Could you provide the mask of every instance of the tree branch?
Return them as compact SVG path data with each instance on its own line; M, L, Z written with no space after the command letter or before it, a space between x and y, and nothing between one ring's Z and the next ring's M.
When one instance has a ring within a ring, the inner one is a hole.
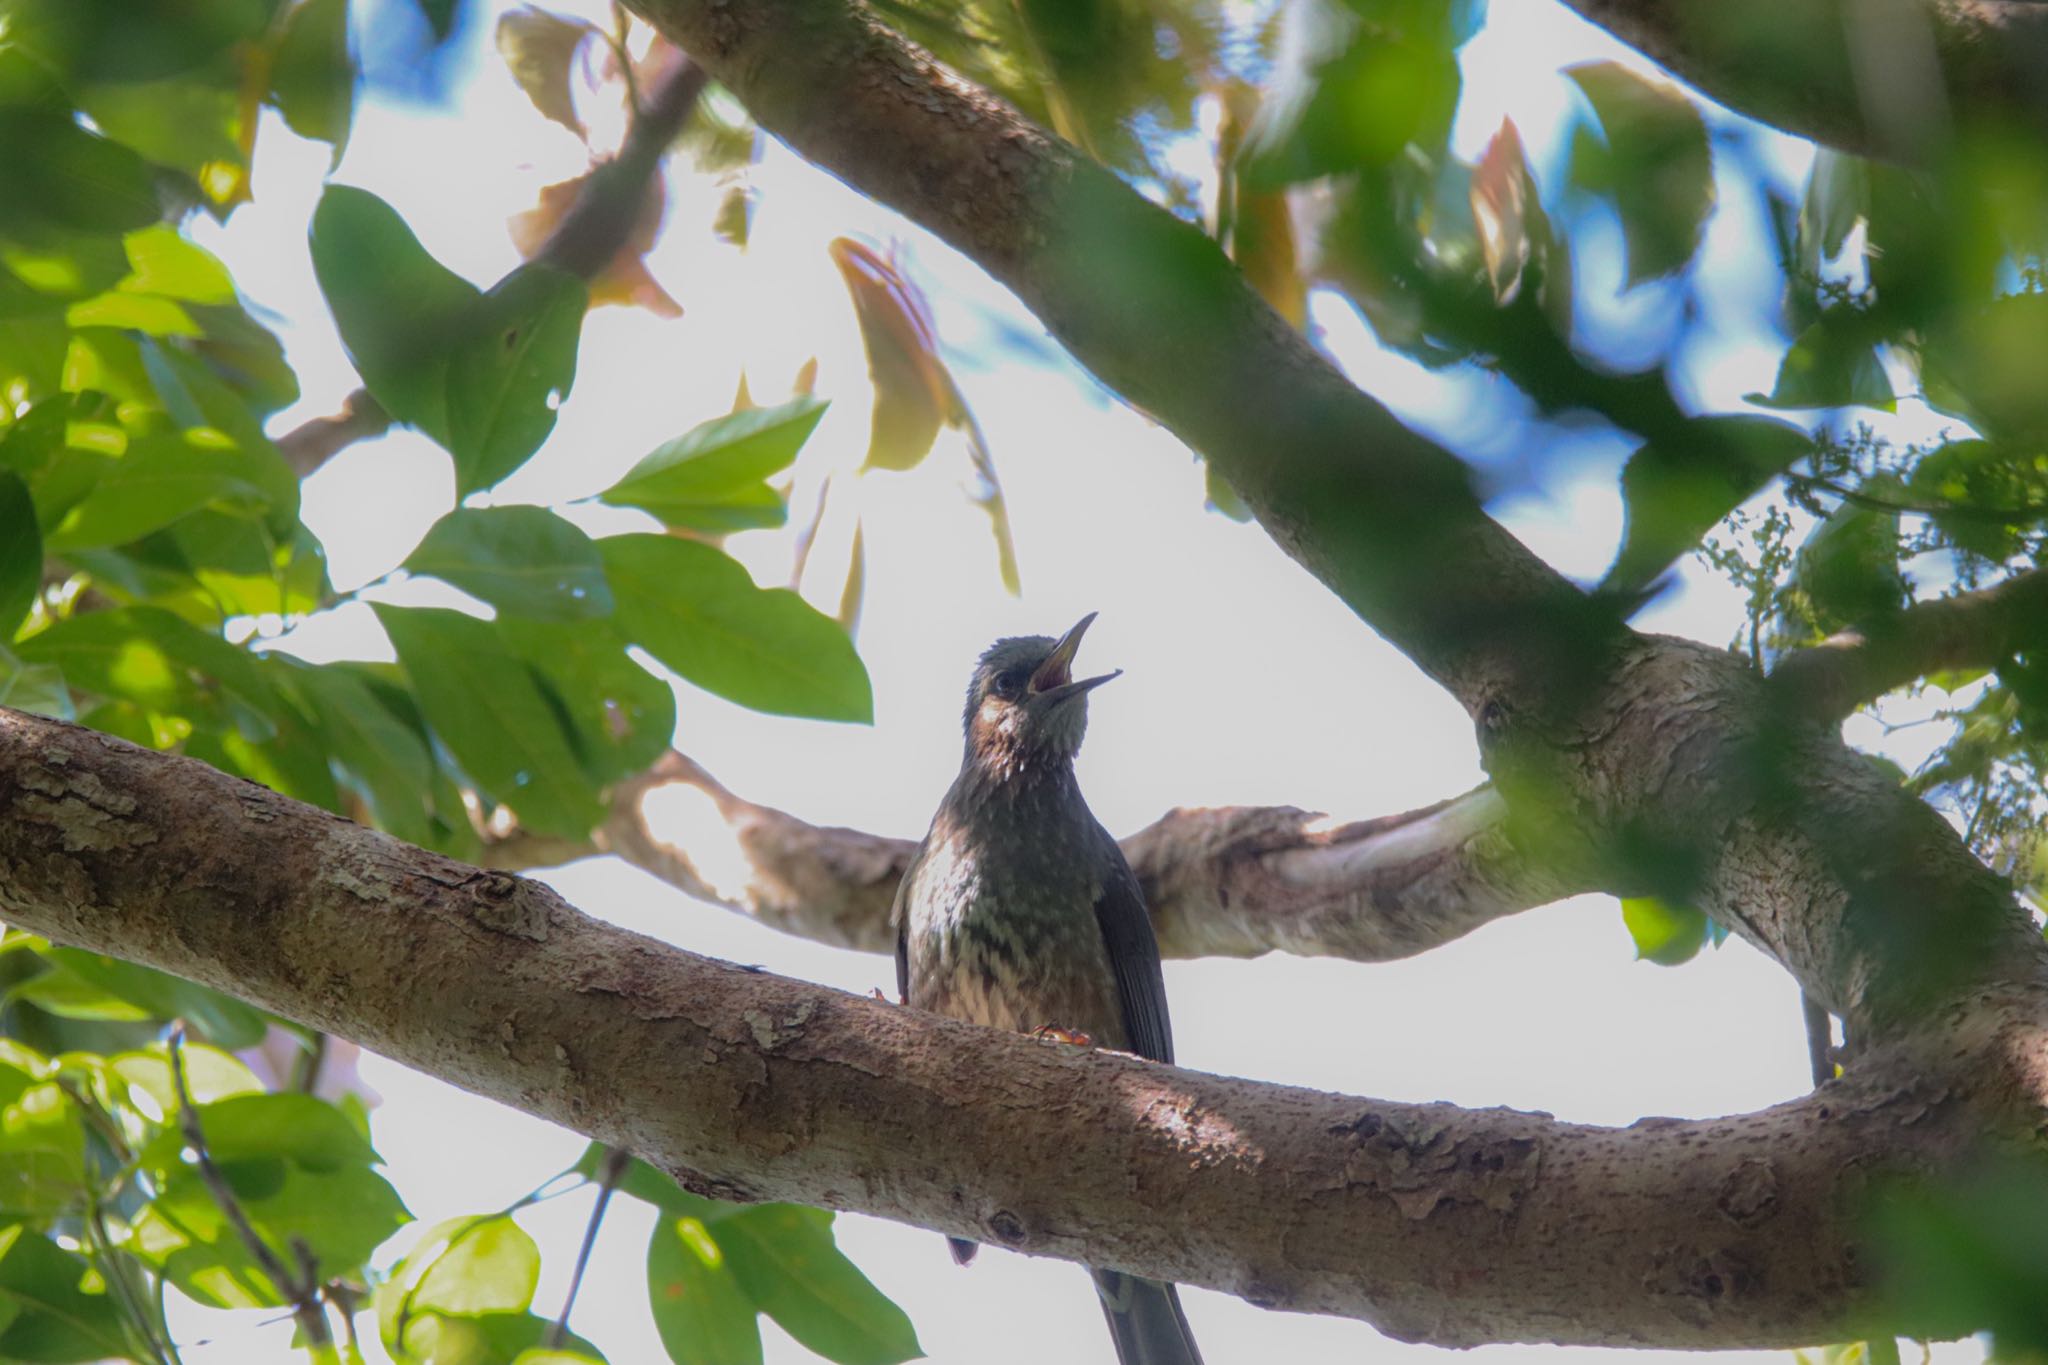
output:
M660 169L668 149L686 125L709 79L706 72L680 53L654 84L646 102L637 110L617 155L593 169L579 196L533 259L587 280L596 277L628 241L649 187ZM350 392L336 414L309 419L274 442L301 480L352 444L384 433L391 424L391 417L365 388Z
M1042 1254L1219 1288L1268 1306L1361 1316L1400 1338L1454 1345L1517 1340L1669 1346L1780 1346L1860 1335L1883 1315L1857 1263L1855 1194L1884 1170L1946 1168L1990 1131L2030 1131L2048 1087L2048 1015L2034 994L1989 988L1915 1056L1874 1051L1818 1095L1753 1115L1702 1122L1647 1120L1623 1131L1560 1123L1539 1115L1360 1099L1212 1076L989 1030L708 960L582 916L542 886L412 848L200 764L44 718L0 710L0 915L21 927L203 981L488 1096L642 1154L698 1192L725 1198L779 1198L866 1212Z
M2016 124L2038 138L2048 137L2048 94L2039 77L2048 66L2048 6L2024 0L1730 0L1707 6L1683 0L1565 0L1573 9L1718 101L1775 127L1857 154L1907 162L1928 161L1946 141L1952 122Z
M1943 669L1990 668L2020 650L2048 646L2048 568L2020 572L1994 587L1917 603L1866 630L1846 632L1784 657L1774 669L1770 679L1782 698L1803 714L1826 720L1841 720L1858 706Z
M1164 955L1251 957L1274 951L1376 962L1412 956L1462 936L1495 919L1597 887L1590 854L1564 839L1537 840L1510 828L1505 805L1491 789L1484 787L1450 801L1386 818L1341 823L1292 807L1176 809L1122 843L1141 882ZM791 814L739 797L688 757L671 752L644 775L614 790L611 817L590 842L516 834L488 846L485 865L517 871L609 852L689 894L801 937L870 952L893 951L889 908L916 841L810 824Z

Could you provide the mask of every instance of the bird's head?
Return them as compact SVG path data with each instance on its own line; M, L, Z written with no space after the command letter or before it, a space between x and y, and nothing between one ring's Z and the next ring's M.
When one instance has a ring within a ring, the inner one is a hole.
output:
M1000 777L1024 769L1042 768L1071 761L1081 744L1086 729L1086 694L1121 674L1121 670L1078 680L1072 677L1072 662L1082 637L1096 616L1092 612L1057 640L1039 635L998 640L980 658L969 687L964 719L968 761Z

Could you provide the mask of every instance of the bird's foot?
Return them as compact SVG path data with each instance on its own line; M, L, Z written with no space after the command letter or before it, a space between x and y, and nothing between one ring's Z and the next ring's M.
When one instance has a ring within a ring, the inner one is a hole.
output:
M893 1003L899 1006L907 1006L907 999L899 996L894 1001L879 988L871 988L869 993L872 998L883 1003Z
M1048 1024L1033 1030L1030 1036L1046 1041L1059 1042L1082 1047L1094 1047L1094 1041L1088 1033Z

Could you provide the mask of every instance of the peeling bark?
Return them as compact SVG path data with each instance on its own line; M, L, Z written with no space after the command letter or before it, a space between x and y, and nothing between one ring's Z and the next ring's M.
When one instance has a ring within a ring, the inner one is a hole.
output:
M2048 1020L2035 993L1985 988L1928 1035L1860 1057L1854 1075L1797 1102L1743 1117L1594 1128L1511 1111L1400 1104L1221 1078L975 1027L695 956L582 916L543 886L412 848L210 768L57 722L0 710L0 912L12 924L204 981L468 1088L644 1155L697 1191L720 1197L786 1199L877 1214L1026 1251L1219 1288L1266 1306L1360 1316L1399 1338L1450 1345L1532 1340L1611 1345L1776 1346L1847 1337L1882 1319L1859 1265L1854 1223L1862 1196L1885 1172L1940 1168L1964 1157L1986 1133L2023 1125L2048 1089Z

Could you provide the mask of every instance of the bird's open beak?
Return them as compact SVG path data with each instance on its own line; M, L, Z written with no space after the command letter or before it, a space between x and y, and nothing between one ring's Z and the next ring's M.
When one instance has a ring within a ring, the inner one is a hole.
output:
M1032 700L1047 704L1053 704L1083 694L1119 676L1120 670L1076 681L1072 677L1071 665L1082 638L1098 614L1093 612L1085 616L1060 639L1049 656L1032 675L1028 683Z

